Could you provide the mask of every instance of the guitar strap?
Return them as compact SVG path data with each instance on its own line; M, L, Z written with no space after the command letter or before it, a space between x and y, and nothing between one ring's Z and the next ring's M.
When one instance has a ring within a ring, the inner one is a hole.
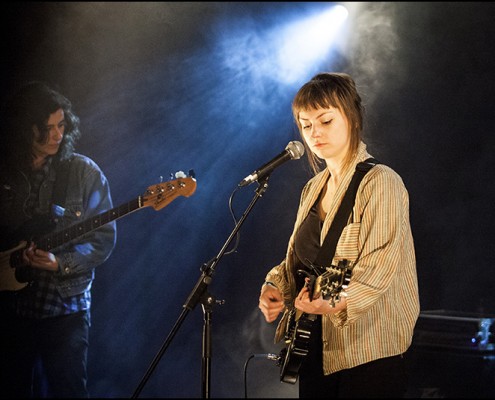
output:
M69 160L59 161L57 160L55 165L56 173L56 179L55 184L52 195L52 204L61 206L65 206L66 195L68 184L68 178L71 162L70 158Z
M369 158L364 161L357 164L354 174L340 206L338 210L317 256L314 264L321 267L330 266L335 253L337 243L342 231L345 226L352 211L352 210L359 185L362 179L370 169L380 162L373 158Z

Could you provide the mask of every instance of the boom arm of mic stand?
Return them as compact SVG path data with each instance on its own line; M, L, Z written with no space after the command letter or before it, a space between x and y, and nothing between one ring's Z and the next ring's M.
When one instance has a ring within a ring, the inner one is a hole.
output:
M194 309L206 288L210 283L217 264L226 251L228 247L257 201L264 193L268 187L268 183L269 175L266 175L264 178L260 179L258 187L255 192L256 194L239 220L223 246L218 255L207 263L203 265L202 269L203 273L183 307L190 310Z
M258 180L259 185L253 198L219 252L217 256L201 267L202 273L200 277L183 306L183 310L164 343L133 394L131 398L137 398L166 350L171 342L188 313L196 307L197 303L201 300L205 317L205 325L203 329L203 351L202 392L204 398L209 398L210 373L209 369L211 362L210 360L211 348L210 327L212 306L216 300L207 291L207 287L211 282L216 266L226 251L228 247L257 201L264 194L268 187L269 173L265 176Z

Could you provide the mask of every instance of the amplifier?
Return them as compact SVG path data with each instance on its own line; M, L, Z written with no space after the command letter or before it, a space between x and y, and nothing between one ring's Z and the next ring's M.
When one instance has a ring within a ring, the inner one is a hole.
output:
M474 354L488 354L495 353L495 315L485 315L481 314L460 312L444 310L421 311L416 325L413 338L413 346L432 347L439 350L443 349L448 350L464 352L470 352Z
M409 387L405 397L412 398L437 398L442 397L453 398L495 398L495 330L495 315L491 315L443 310L421 311L416 324L411 348L406 354L406 364L409 374Z

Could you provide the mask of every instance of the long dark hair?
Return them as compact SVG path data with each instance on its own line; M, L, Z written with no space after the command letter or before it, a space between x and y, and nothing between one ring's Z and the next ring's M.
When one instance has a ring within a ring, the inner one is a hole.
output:
M79 129L80 119L73 113L71 102L63 95L50 87L45 82L33 81L24 85L6 101L1 112L1 143L0 150L3 164L23 170L27 170L31 168L34 156L32 151L35 138L33 126L37 127L41 135L39 139L40 143L46 142L48 135L46 125L50 115L59 109L64 111L66 126L63 139L55 158L61 160L67 159L73 154L75 145L81 134Z
M348 74L342 73L332 73L329 72L317 74L309 81L302 86L296 94L292 103L292 110L294 119L298 127L305 146L310 166L315 174L322 170L325 166L324 162L311 151L304 139L301 125L299 121L299 112L313 109L333 107L337 108L347 117L350 128L350 150L344 162L348 164L357 151L362 138L363 122L364 114L365 110L353 79Z

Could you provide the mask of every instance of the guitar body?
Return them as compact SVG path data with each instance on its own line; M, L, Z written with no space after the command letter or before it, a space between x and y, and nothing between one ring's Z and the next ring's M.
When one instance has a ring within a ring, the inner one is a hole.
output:
M280 380L283 382L294 384L297 382L300 367L305 357L308 353L311 336L311 332L316 316L315 314L300 313L296 308L290 311L286 334L286 341L287 347L283 349L280 354L281 363Z
M16 268L11 266L11 256L20 252L25 248L27 242L21 242L18 246L9 250L0 253L0 291L7 291L5 290L16 291L22 289L27 286L27 282L20 282L16 277Z
M309 348L312 328L317 316L313 314L308 314L294 308L289 313L288 319L286 327L285 342L286 346L281 351L278 358L278 364L280 367L280 378L281 382L293 384L297 382L300 367L303 360L309 352ZM350 280L352 270L349 266L349 260L342 260L337 267L332 266L325 269L325 272L318 276L313 275L309 276L309 284L307 284L312 299L316 299L321 296L332 304L339 302L341 290L346 288ZM314 268L315 271L319 269Z
M47 251L51 251L96 229L108 223L131 213L141 208L150 206L156 210L160 210L179 196L189 197L196 191L196 181L191 170L188 177L181 170L175 174L177 179L149 186L143 194L129 202L75 224L65 229L39 236L44 228L45 233L48 228L52 229L54 225L40 223L40 221L30 220L24 225L22 231L27 231L22 240L17 241L18 245L5 251L0 252L0 291L19 291L28 285L30 268L24 264L22 253L29 241L34 242L37 248ZM46 218L42 221L47 222Z
M30 268L26 266L22 266L23 262L22 257L22 252L29 242L37 242L37 238L41 237L48 234L54 230L56 225L54 220L46 215L39 215L25 221L18 229L5 235L5 240L2 241L2 250L0 253L0 291L10 290L11 291L16 291L26 287L30 279Z

